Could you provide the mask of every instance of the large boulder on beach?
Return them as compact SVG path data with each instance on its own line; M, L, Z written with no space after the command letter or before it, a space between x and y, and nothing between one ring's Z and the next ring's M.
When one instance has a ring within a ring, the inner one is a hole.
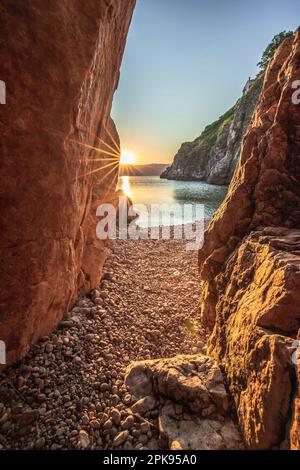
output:
M159 441L161 446L173 450L204 450L239 449L243 448L243 443L238 428L232 419L229 407L229 399L224 384L222 374L215 360L202 354L196 355L179 355L172 358L134 362L126 369L125 383L135 399L140 398L131 408L133 412L140 412L145 401L150 404L150 410L157 400L164 405L159 408Z

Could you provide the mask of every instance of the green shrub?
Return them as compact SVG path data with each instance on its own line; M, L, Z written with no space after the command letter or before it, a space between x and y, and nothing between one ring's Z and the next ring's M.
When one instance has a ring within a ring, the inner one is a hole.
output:
M265 70L270 61L273 57L277 49L282 42L288 37L294 36L294 32L292 31L284 31L274 36L272 40L265 50L260 61L257 65L261 70Z

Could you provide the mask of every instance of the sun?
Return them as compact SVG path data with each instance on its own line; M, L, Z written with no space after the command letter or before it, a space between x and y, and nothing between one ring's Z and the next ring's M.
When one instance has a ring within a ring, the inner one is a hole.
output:
M131 151L127 150L123 150L121 151L120 164L134 164L136 160L135 154Z

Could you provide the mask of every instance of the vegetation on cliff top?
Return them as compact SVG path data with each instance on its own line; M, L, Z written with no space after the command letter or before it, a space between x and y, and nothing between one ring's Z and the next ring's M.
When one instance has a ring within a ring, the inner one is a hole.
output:
M226 113L221 116L215 121L211 124L205 127L205 129L197 140L199 143L205 139L211 146L216 142L218 135L219 131L225 124L229 124L232 120L234 116L235 106L231 107Z
M265 70L270 61L273 57L277 49L282 42L288 37L294 36L294 32L292 31L284 31L274 36L272 40L266 48L259 63L257 64L260 68L261 70Z
M229 124L232 120L234 116L235 105L224 114L211 124L206 127L200 136L195 140L198 142L205 140L212 146L216 142L218 135L219 131L223 128L224 125ZM261 71L258 76L265 70L269 62L273 57L277 49L282 42L288 37L294 36L294 31L284 31L274 36L272 40L266 48L262 56L261 61L257 65L260 67ZM254 85L258 86L260 82L256 81Z
M230 124L233 119L235 110L235 105L226 112L215 121L206 127L202 133L195 141L198 144L205 140L209 146L213 147L212 146L216 143L219 133L223 128L225 124ZM283 31L273 37L272 41L268 45L263 53L260 61L257 65L261 69L257 76L260 77L265 70L268 64L273 57L277 49L284 40L289 37L294 36L294 31ZM256 87L260 86L260 83L257 79L252 85Z

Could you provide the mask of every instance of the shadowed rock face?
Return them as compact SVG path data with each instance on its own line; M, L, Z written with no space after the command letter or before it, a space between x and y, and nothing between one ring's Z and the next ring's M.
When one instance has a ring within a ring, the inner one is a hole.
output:
M199 254L200 270L204 285L201 307L203 325L212 331L210 350L222 364L231 393L235 401L241 428L247 445L251 448L269 448L280 445L285 440L289 430L288 422L294 408L295 413L291 436L292 448L299 448L299 399L292 403L295 386L295 367L292 361L291 345L300 327L300 255L300 188L299 155L300 129L300 107L292 103L292 83L300 77L300 32L293 38L289 38L281 45L266 72L262 94L244 141L240 159L226 198L207 229L203 248Z
M188 142L183 144L174 158L173 164L162 173L161 178L180 180L197 180L206 181L211 184L222 185L229 184L238 160L240 154L241 144L246 131L251 119L261 91L263 80L263 74L260 74L255 80L249 80L244 88L242 96L233 107L216 121L210 125L206 127L201 136L196 139L192 142Z
M7 83L7 104L1 107L0 127L1 131L1 238L0 339L6 342L9 363L17 360L26 353L28 346L40 336L46 334L59 320L74 300L78 292L85 292L96 286L100 278L106 250L105 244L95 238L95 208L101 201L112 198L117 176L117 164L98 173L89 173L94 169L108 164L104 162L82 162L88 159L105 156L73 141L110 150L95 137L100 137L117 151L118 137L109 116L113 94L118 84L119 69L135 0L88 0L84 2L77 0L55 0L48 2L33 0L29 2L2 0L0 7L2 25L0 34L5 46L1 58L1 79Z

